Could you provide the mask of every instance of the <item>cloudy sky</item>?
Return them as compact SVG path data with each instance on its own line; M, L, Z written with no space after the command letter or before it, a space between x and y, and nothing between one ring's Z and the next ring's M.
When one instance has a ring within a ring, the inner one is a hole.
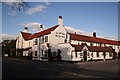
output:
M27 4L31 7L29 8L27 8L23 11L12 11L11 12L10 7L12 3L2 4L2 33L3 39L7 39L14 38L20 33L21 30L22 32L25 26L29 28L29 32L32 33L34 33L39 31L39 25L42 24L43 24L45 29L57 25L58 20L58 16L62 16L64 21L64 26L71 32L75 32L75 31L80 34L87 35L91 35L94 31L96 32L98 37L104 37L110 39L117 39L118 35L118 3L116 2L30 2Z

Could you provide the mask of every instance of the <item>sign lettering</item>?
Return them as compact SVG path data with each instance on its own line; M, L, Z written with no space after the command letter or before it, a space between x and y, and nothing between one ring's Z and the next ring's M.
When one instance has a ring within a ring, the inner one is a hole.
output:
M56 32L55 36L58 37L60 37L65 38L65 34L61 32Z

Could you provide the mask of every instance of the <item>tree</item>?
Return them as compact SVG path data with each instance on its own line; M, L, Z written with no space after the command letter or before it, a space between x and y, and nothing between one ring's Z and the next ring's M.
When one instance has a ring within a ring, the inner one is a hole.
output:
M27 9L25 8L30 8L29 3L24 1L25 0L11 0L11 2L4 2L6 1L2 2L1 0L2 3L7 5L11 7L10 8L12 12L18 10L19 11Z
M16 52L16 40L4 40L2 43L2 55L7 54L10 56L15 56Z

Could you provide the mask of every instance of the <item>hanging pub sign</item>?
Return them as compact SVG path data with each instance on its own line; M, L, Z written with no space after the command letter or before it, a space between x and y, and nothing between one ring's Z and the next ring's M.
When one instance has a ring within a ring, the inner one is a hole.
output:
M55 36L58 37L66 38L65 37L65 33L60 32L56 32Z

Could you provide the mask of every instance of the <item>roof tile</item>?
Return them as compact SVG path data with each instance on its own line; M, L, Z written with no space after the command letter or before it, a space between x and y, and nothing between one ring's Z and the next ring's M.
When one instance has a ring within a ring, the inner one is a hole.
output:
M43 35L50 34L50 32L57 28L59 25L55 25L57 26L52 27L40 32L34 34L29 37L29 39L37 38L38 37Z
M75 51L81 51L85 45L86 46L88 47L87 48L92 52L113 52L114 54L114 49L111 47L105 47L107 46L103 47L97 46L87 46L87 45L86 43L82 43L81 45L73 45L71 46L75 48Z
M22 35L25 40L29 40L29 37L33 34L29 33L21 32Z
M72 40L76 40L89 42L100 43L107 44L120 45L118 41L113 40L109 40L101 38L93 37L81 35L69 33L70 35L70 39Z

